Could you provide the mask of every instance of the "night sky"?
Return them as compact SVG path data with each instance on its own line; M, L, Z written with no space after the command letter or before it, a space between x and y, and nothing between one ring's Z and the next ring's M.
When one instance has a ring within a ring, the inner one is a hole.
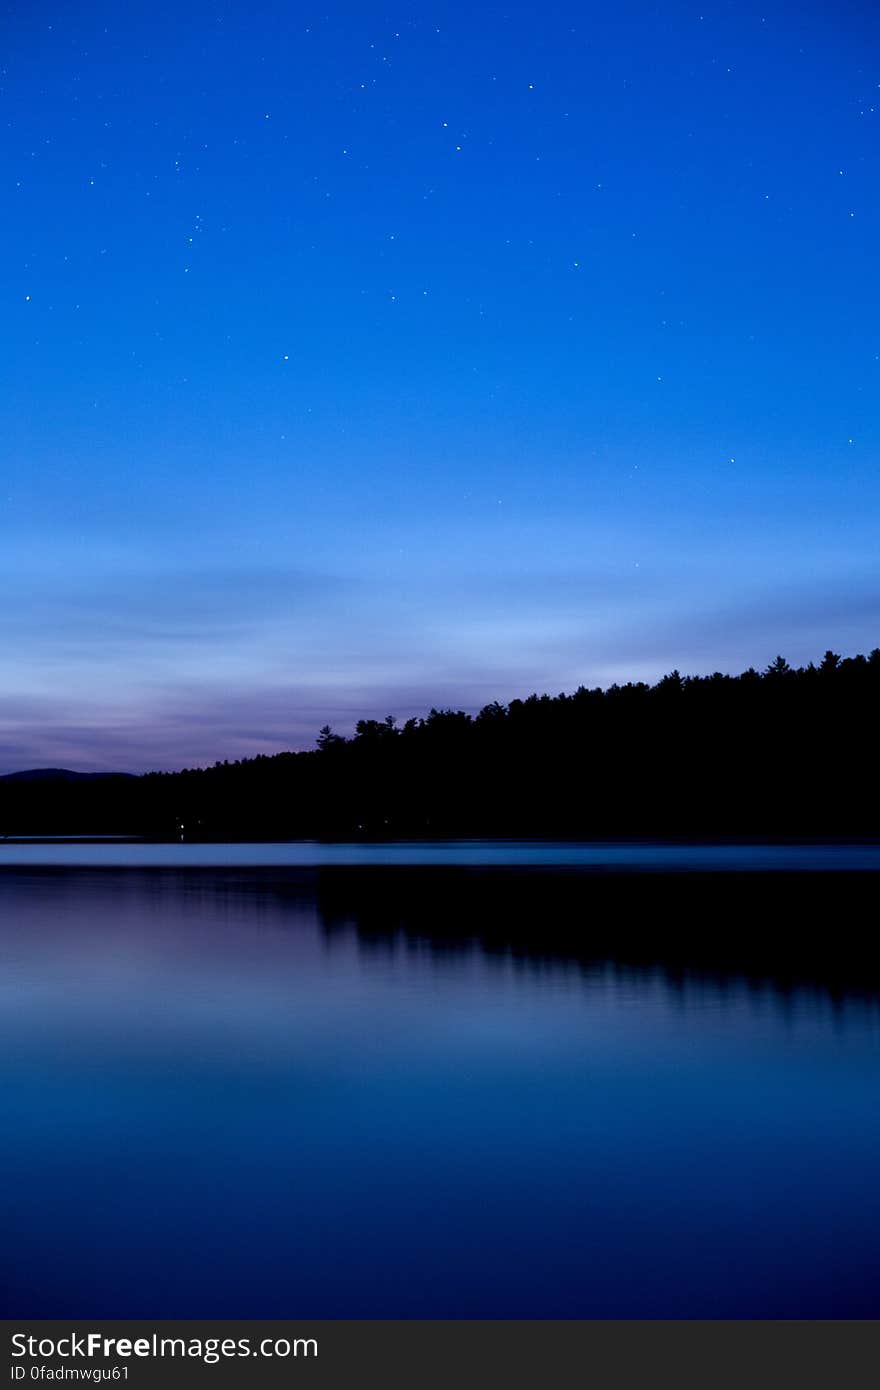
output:
M4 7L0 123L2 366L0 771L42 765L143 770L309 745L325 720L346 733L359 717L411 713L681 671L728 670L880 646L878 516L880 19L861 3L468 4L56 3Z

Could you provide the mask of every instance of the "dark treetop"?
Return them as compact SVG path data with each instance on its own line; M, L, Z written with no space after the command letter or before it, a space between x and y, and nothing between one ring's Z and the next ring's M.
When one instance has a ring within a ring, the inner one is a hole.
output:
M174 773L151 773L140 777L0 779L0 834L120 833L186 839L480 835L502 836L725 835L873 835L879 833L877 712L880 693L880 648L869 655L843 659L829 650L820 663L793 670L781 656L762 672L684 678L675 670L654 685L636 683L488 705L477 714L436 709L399 727L394 718L361 721L351 739L322 728L314 751L281 753Z

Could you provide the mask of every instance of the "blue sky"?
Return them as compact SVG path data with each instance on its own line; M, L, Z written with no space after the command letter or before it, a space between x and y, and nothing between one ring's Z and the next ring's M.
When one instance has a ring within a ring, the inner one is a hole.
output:
M864 4L420 5L229 3L148 6L7 4L0 116L2 391L0 770L43 764L142 770L307 745L327 719L344 732L361 716L411 713L680 670L732 669L880 645L878 420L879 18Z

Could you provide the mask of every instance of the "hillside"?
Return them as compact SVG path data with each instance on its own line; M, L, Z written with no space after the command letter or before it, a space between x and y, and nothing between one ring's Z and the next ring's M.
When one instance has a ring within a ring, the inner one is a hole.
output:
M268 838L378 836L613 836L617 835L872 836L880 833L877 792L880 649L844 660L829 650L820 663L793 669L780 657L764 671L684 677L674 671L655 684L635 683L489 705L476 714L436 709L399 727L395 719L361 721L350 739L322 729L316 750L219 763L210 768L136 777L12 776L0 782L0 833L136 833L162 838Z

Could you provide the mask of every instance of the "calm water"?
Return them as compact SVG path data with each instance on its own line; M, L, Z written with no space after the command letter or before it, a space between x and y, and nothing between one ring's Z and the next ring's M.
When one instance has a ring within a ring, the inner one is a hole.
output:
M240 867L443 866L603 868L624 871L798 871L880 871L880 843L839 842L814 844L606 842L589 843L532 841L476 840L431 842L351 843L308 841L227 845L190 843L114 843L115 837L86 842L20 839L0 843L0 866L183 867L228 867L230 860Z
M279 865L266 847L224 847L225 867L143 867L161 849L184 865L193 847L30 846L41 866L22 864L20 845L0 851L0 1071L3 1105L0 1175L2 1311L8 1316L878 1316L880 1309L880 968L873 944L876 849L810 849L812 874L797 860L729 864L720 848L693 873L626 874L595 849L573 869L569 846L517 870L483 854L415 868L407 847L383 847L374 867ZM659 871L658 848L642 847L643 863Z

